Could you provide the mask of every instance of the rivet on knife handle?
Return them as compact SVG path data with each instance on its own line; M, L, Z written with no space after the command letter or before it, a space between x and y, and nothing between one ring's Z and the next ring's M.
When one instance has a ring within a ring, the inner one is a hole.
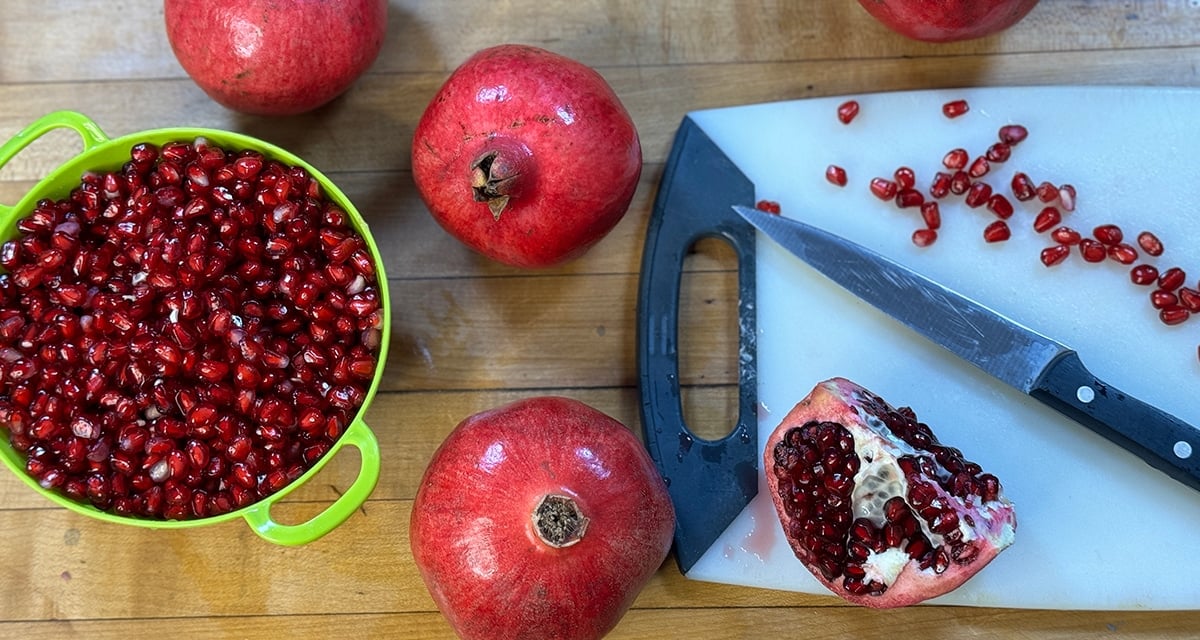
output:
M1051 365L1036 382L1030 395L1137 455L1150 465L1191 488L1200 490L1200 430L1099 380L1088 371L1076 353L1068 352Z

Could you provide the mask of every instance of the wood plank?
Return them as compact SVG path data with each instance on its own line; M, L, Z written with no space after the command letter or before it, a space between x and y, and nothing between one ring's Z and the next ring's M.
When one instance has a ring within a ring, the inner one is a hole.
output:
M521 42L548 48L598 67L641 67L671 64L719 64L789 60L904 58L1010 53L1187 47L1200 43L1196 31L1172 27L1194 18L1194 8L1185 0L1127 3L1087 2L1042 2L1025 20L1003 34L979 40L941 45L916 42L888 31L854 3L829 0L799 3L770 0L673 0L666 2L579 2L552 0L534 3L470 1L435 3L408 0L391 2L387 39L370 74L449 71L477 50L503 42ZM0 82L13 83L185 77L166 40L161 4L155 0L92 3L82 19L70 0L52 0L22 5L22 10L9 12L0 24L0 39L8 51ZM106 28L80 28L80 19Z

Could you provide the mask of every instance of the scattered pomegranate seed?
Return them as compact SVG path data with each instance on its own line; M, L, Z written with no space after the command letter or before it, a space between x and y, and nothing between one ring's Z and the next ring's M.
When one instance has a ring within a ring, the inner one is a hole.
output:
M960 169L952 175L950 183L950 192L955 195L963 195L971 188L971 181L969 176L965 171Z
M847 183L847 175L845 169L837 165L831 164L826 168L825 175L826 179L828 182L837 186L845 186Z
M869 188L874 195L881 200L886 201L891 200L896 197L898 191L898 187L896 183L885 178L878 177L872 179L869 184Z
M999 129L998 136L1000 141L1011 146L1015 146L1025 139L1028 134L1027 129L1021 125L1016 124L1003 126Z
M1119 226L1112 224L1106 224L1095 227L1093 231L1093 236L1100 242L1105 245L1110 246L1117 245L1123 241L1123 233Z
M1048 231L1057 225L1062 222L1062 216L1058 209L1054 207L1044 207L1036 217L1033 223L1033 227L1036 232L1041 233Z
M913 244L919 247L927 247L933 244L937 239L938 235L936 230L930 228L916 229L912 235L912 240Z
M1178 306L1179 302L1178 296L1174 292L1158 289L1151 292L1150 297L1151 306L1159 310L1165 309L1171 307Z
M1107 251L1105 245L1098 241L1092 238L1082 238L1078 246L1082 257L1086 262L1095 263L1103 261L1107 256Z
M914 189L916 181L915 171L908 167L902 166L896 169L893 176L896 183L901 190L908 189Z
M1178 292L1178 295L1181 306L1193 313L1200 312L1200 290L1195 289L1188 287L1181 287Z
M895 200L897 207L902 208L917 207L924 203L924 197L921 192L911 188L901 189L897 194Z
M1051 232L1051 236L1054 241L1064 245L1076 245L1081 241L1082 237L1079 232L1069 227L1063 226L1057 228Z
M859 103L855 100L849 100L839 105L837 109L837 118L844 124L848 124L858 115L860 108Z
M1061 209L1068 212L1074 211L1076 204L1076 192L1074 187L1069 184L1064 184L1059 186L1058 191L1058 196Z
M950 191L951 175L945 172L937 172L935 175L930 187L930 194L932 198L939 199L948 195ZM3 260L0 260L1 265Z
M977 208L987 203L992 195L992 190L989 184L982 182L977 182L972 184L968 191L964 202L970 207Z
M1181 306L1175 306L1162 309L1159 314L1160 320L1165 324L1171 326L1180 324L1188 320L1191 314L1187 309Z
M1047 181L1044 181L1039 184L1035 190L1038 199L1044 203L1048 203L1053 201L1058 198L1058 188L1053 184Z
M935 230L940 228L941 224L940 208L937 202L933 201L924 202L920 207L920 212L927 228L931 230Z
M945 103L942 108L943 114L948 118L956 118L963 115L969 111L969 106L966 100L959 99Z
M1013 175L1011 186L1012 191L1015 198L1020 201L1027 201L1035 197L1036 193L1036 189L1031 179L1024 173L1018 172Z
M1056 265L1066 260L1070 253L1070 246L1060 244L1056 244L1045 248L1041 252L1040 259L1043 264L1048 267Z
M1142 231L1137 238L1137 242L1144 252L1152 256L1160 256L1163 252L1163 245L1156 235L1148 231Z
M979 178L987 174L990 170L990 165L986 157L980 156L972 162L968 170L968 175L973 178Z
M1000 163L1006 162L1011 157L1011 146L1003 142L998 142L990 146L987 150L985 154L986 159L991 162Z
M943 165L949 169L954 170L965 169L969 160L969 154L965 149L957 148L948 152L943 159Z
M1011 230L1005 221L1001 220L996 220L988 225L984 230L983 237L986 242L992 243L1006 241L1011 237Z
M777 215L781 213L781 207L779 203L771 200L762 199L758 201L755 206L758 210L768 213Z
M989 198L987 204L987 208L998 217L1002 219L1008 219L1014 214L1014 208L1010 201L1003 195L998 193L993 193Z
M1186 274L1180 267L1171 267L1160 274L1157 281L1160 288L1164 290L1172 291L1181 287L1186 282Z
M1126 243L1119 243L1107 247L1107 253L1109 258L1119 263L1126 265L1131 264L1137 260L1138 255L1136 250L1133 246Z
M1130 277L1132 282L1137 285L1146 286L1153 284L1158 280L1159 274L1158 269L1152 265L1148 264L1140 264L1133 267L1130 271Z

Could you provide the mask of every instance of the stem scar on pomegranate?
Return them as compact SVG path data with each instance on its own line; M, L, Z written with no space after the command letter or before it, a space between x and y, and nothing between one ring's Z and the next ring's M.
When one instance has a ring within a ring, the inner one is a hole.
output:
M424 474L413 505L410 527L411 549L423 581L454 631L464 639L556 638L562 640L596 640L612 630L668 554L675 526L674 510L664 482L639 439L621 423L584 403L565 398L536 396L470 416L453 429L434 454Z
M163 144L136 144L121 170L88 172L62 200L43 199L17 224L18 236L0 247L0 418L14 448L26 456L26 471L44 487L119 515L178 520L209 517L244 507L284 488L329 452L363 402L375 372L382 335L383 312L376 271L365 240L304 168L288 166L252 150L228 150L200 138Z
M896 409L874 393L842 377L821 382L787 414L768 439L764 452L764 466L771 495L787 539L796 556L825 587L850 602L874 608L908 606L946 593L963 584L1013 542L1016 526L1014 506L1004 495L998 478L964 458L960 450L940 443L930 429L908 408Z

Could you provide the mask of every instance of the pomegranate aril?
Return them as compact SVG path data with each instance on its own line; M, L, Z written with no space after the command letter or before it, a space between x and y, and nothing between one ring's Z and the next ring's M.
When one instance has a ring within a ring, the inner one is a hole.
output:
M1044 203L1050 203L1058 198L1058 188L1048 181L1044 181L1035 188L1035 193L1038 199Z
M1130 275L1131 281L1135 284L1145 286L1153 284L1158 280L1159 274L1158 269L1152 265L1148 264L1141 264L1133 267L1130 271Z
M1200 290L1195 289L1188 287L1181 287L1177 292L1180 305L1190 312L1195 313L1200 311Z
M1074 211L1076 204L1076 192L1074 187L1069 184L1059 185L1058 192L1059 204L1063 211Z
M777 214L781 214L781 206L776 202L764 199L756 202L755 208L766 213Z
M1011 230L1006 222L1002 220L996 220L984 228L983 237L986 242L992 243L1006 241L1011 237Z
M898 208L905 208L918 207L924 203L924 197L921 192L911 188L901 189L896 195L895 202Z
M985 157L988 161L998 163L1006 162L1011 157L1011 147L1008 143L998 142L990 146L985 153Z
M854 100L849 100L840 104L837 108L837 118L844 124L849 124L858 114L860 110L860 106L858 102Z
M1069 227L1062 226L1051 231L1050 236L1057 243L1065 245L1077 245L1082 239L1082 235L1077 231Z
M945 103L942 107L943 114L948 118L956 118L963 115L969 111L969 103L965 100L960 99Z
M985 204L990 200L992 193L992 188L987 182L976 182L971 185L966 194L964 202L970 207L977 208Z
M936 230L928 228L914 230L910 239L915 246L924 248L929 246L936 242L938 235Z
M995 193L988 199L987 207L993 214L1002 219L1008 219L1014 214L1014 208L1010 201L1001 194Z
M940 207L938 203L934 201L927 201L920 205L920 209L921 215L927 229L932 230L938 230L941 226L941 222Z
M1158 285L1160 289L1171 291L1175 290L1182 286L1186 280L1186 274L1180 267L1172 267L1160 273L1158 280Z
M1028 134L1026 127L1018 124L1002 126L999 130L998 137L1001 142L1011 146L1015 146L1025 139Z
M1148 231L1144 231L1138 234L1137 240L1138 244L1144 252L1151 256L1160 256L1163 252L1163 245L1156 235Z
M1108 246L1113 246L1122 242L1124 238L1123 233L1120 227L1114 224L1106 224L1095 227L1093 231L1093 236L1101 243Z
M1078 245L1081 255L1086 262L1096 263L1104 260L1107 256L1107 248L1100 242L1092 238L1083 238Z
M943 158L942 164L948 169L957 170L966 168L969 158L968 152L964 149L960 148L956 148L948 152Z
M1060 244L1056 244L1045 248L1041 251L1040 258L1041 262L1047 267L1056 265L1066 260L1070 253L1070 246Z
M1036 188L1029 176L1021 172L1014 173L1011 183L1011 189L1014 196L1018 201L1027 201L1033 199L1036 195Z
M990 165L986 157L980 156L973 161L967 171L969 176L972 178L980 178L987 174L990 170Z
M1160 321L1164 324L1171 326L1180 324L1188 320L1191 314L1187 309L1181 306L1173 306L1162 309L1159 313Z
M932 198L939 199L944 197L950 194L951 174L944 172L937 172L935 175L930 187L930 194Z
M1054 207L1044 207L1035 218L1033 225L1034 230L1039 233L1043 233L1050 230L1061 223L1062 219L1060 211Z
M913 189L916 183L915 171L908 167L903 166L896 169L893 175L894 180L900 190Z
M898 187L896 183L885 178L877 177L870 181L869 186L871 193L881 200L886 201L891 200L896 197L898 191Z
M847 175L845 169L837 165L831 164L826 169L825 174L826 180L830 183L840 187L847 185Z
M1180 305L1178 297L1174 292L1158 289L1150 293L1150 302L1152 307L1160 310Z
M1125 265L1133 264L1137 260L1138 256L1136 249L1133 246L1126 243L1118 243L1118 244L1107 247L1107 253L1109 258L1115 261Z

